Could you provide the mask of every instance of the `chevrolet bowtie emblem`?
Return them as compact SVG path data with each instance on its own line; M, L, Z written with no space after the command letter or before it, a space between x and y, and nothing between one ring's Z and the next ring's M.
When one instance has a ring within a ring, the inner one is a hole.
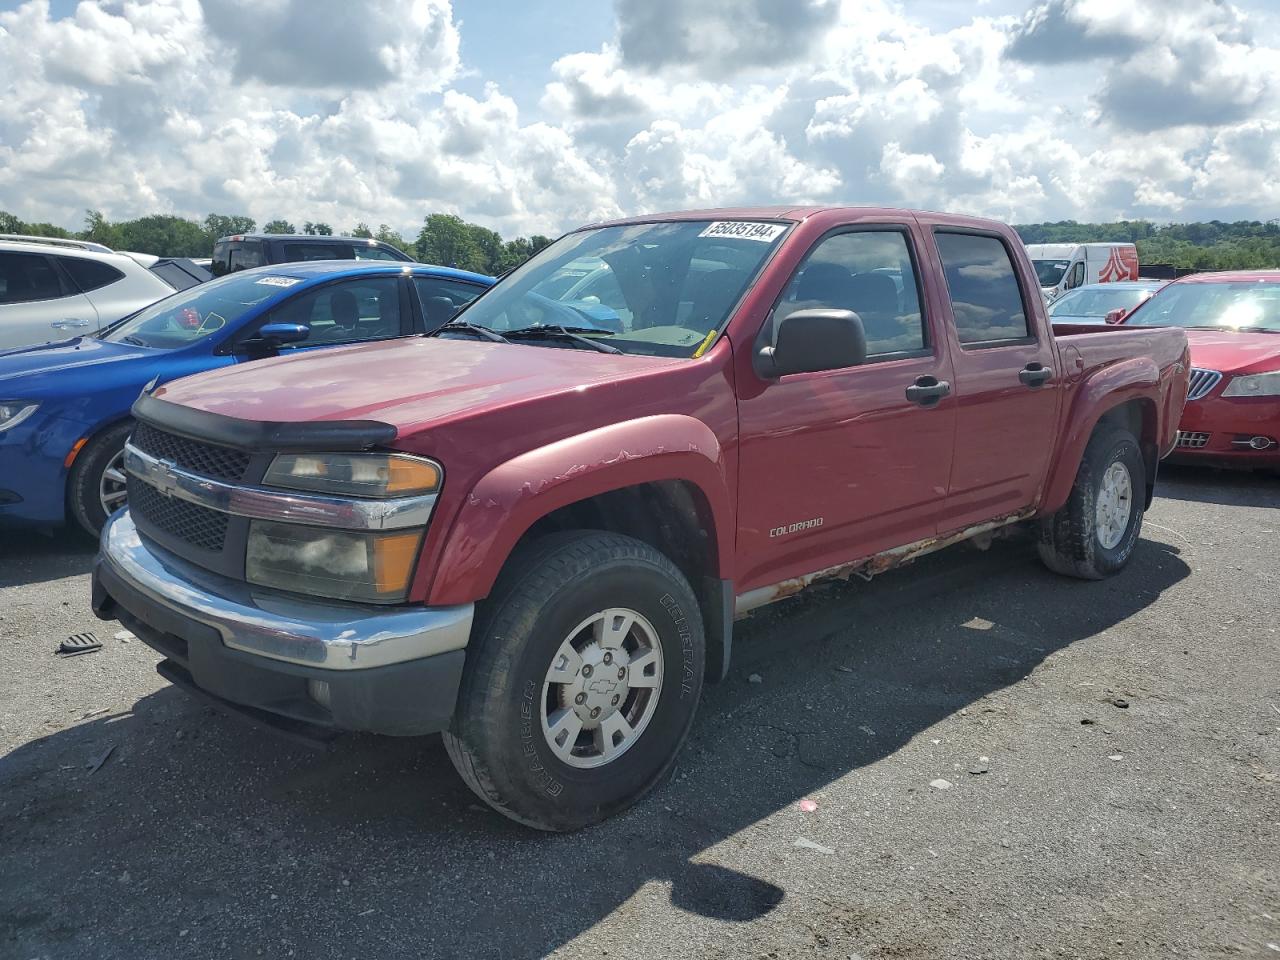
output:
M178 488L178 482L174 470L176 465L173 461L165 460L158 460L151 478L156 489L165 497L172 497Z

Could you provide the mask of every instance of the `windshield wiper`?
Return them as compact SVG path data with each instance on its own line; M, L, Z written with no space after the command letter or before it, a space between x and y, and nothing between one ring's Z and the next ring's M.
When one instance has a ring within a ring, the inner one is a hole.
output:
M453 332L472 333L492 342L511 343L508 339L490 328L460 320L455 320L445 324L428 335L434 337L443 332Z
M622 350L605 343L600 342L581 335L578 331L600 335L613 335L613 331L606 331L588 327L569 327L559 324L543 324L507 331L507 338L559 337L583 344L602 353L613 354L623 354Z
M121 338L121 342L133 345L142 346L146 346L147 344L136 336L131 335Z

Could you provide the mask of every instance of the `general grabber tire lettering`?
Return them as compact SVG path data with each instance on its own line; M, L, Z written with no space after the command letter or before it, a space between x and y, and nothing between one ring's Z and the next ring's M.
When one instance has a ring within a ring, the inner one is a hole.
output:
M1056 513L1040 520L1039 554L1045 565L1055 572L1084 579L1102 579L1120 571L1128 562L1141 530L1146 492L1145 465L1137 440L1127 430L1117 427L1099 427L1086 447L1068 502Z
M668 558L642 541L612 533L581 531L550 535L515 551L484 606L470 645L453 723L443 737L449 756L468 786L491 807L522 824L547 831L572 831L601 821L633 805L669 772L691 726L703 684L705 642L698 605L686 579Z
M82 529L91 536L97 537L108 515L125 504L122 456L125 443L135 424L130 420L108 427L89 440L80 451L73 465L68 480L68 505L73 516ZM104 496L109 502L104 504Z

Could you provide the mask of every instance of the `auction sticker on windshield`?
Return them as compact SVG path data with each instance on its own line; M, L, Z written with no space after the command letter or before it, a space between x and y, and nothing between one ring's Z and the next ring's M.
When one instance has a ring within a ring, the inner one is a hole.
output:
M301 282L299 278L286 277L280 276L266 276L256 280L255 283L261 285L267 285L281 287L289 287Z
M701 237L754 240L767 243L771 243L786 230L786 225L770 223L731 221L712 222L697 236Z

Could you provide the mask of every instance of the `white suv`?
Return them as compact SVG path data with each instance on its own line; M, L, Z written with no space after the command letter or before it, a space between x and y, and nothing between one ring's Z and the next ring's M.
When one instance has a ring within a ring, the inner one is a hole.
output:
M0 350L93 333L174 292L174 287L129 255L114 252L100 244L83 241L9 235L0 235Z

